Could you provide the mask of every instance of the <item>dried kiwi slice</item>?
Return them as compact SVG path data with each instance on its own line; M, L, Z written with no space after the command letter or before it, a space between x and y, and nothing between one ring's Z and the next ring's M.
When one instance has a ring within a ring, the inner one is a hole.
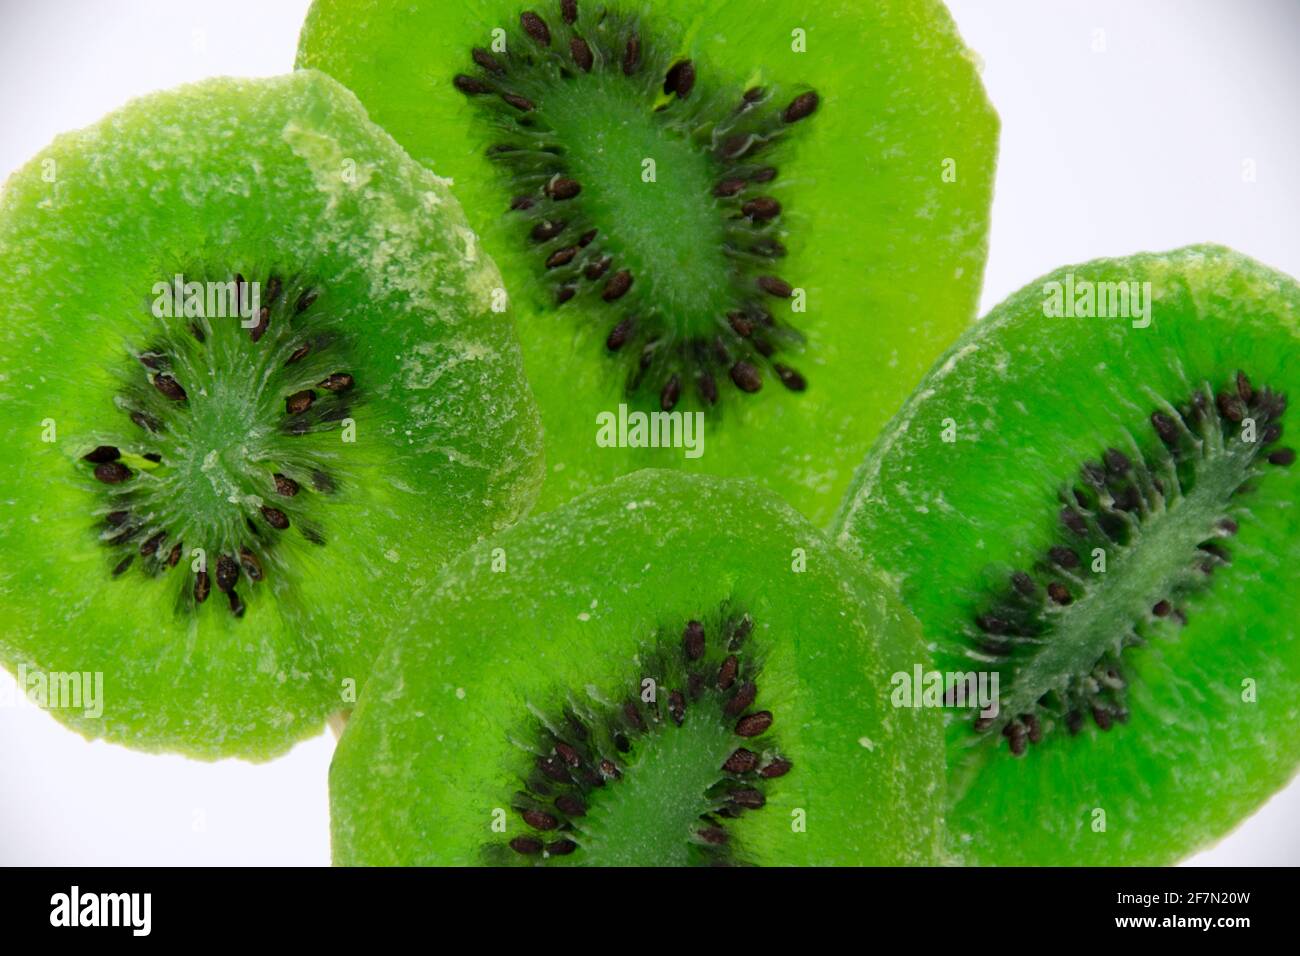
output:
M887 588L771 495L748 482L648 471L627 477L487 541L456 561L417 629L386 648L341 741L331 769L333 847L336 864L528 865L846 864L925 863L937 859L942 791L941 727L937 712L892 709L889 678L923 652L916 623Z
M439 2L317 0L303 29L298 63L327 71L355 90L375 118L421 161L453 180L472 224L501 264L547 434L549 472L541 503L549 507L618 475L648 465L757 477L819 523L826 521L872 437L938 354L973 317L983 268L998 123L947 12L932 0L818 3L585 0L497 0L449 6ZM638 416L665 412L703 416L661 425ZM699 421L704 439L684 430Z
M0 437L6 450L0 463L0 660L29 680L102 673L103 715L50 699L50 711L85 735L201 756L268 757L315 730L363 678L378 640L406 626L405 595L428 581L447 554L519 515L535 492L539 470L539 427L507 320L489 309L500 274L480 251L446 185L419 166L367 118L356 98L324 74L306 72L264 81L215 80L138 100L89 129L63 136L10 179L0 203Z
M1210 246L1075 265L1035 282L1000 305L942 358L869 455L840 516L840 541L891 570L937 651L940 670L999 675L1001 710L992 720L958 707L950 710L951 849L959 860L988 864L1161 864L1173 861L1227 832L1291 777L1300 761L1300 628L1298 491L1288 405L1300 392L1300 288L1293 280L1228 250Z

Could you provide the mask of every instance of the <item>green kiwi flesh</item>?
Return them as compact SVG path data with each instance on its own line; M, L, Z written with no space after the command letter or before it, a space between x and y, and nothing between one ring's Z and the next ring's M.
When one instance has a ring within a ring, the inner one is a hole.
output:
M415 157L454 181L468 216L502 267L547 436L548 476L540 505L550 507L618 475L648 465L758 478L818 523L826 522L874 433L974 313L983 267L997 128L971 59L939 2L820 3L584 0L437 2L317 0L302 31L298 63L336 75ZM638 427L637 415L688 415L671 433ZM683 431L697 421L703 443Z
M1078 264L1047 276L1004 301L942 357L866 458L838 519L838 541L893 574L936 650L935 667L946 673L984 673L1000 677L1000 711L990 719L947 699L950 789L949 850L958 861L982 864L1166 864L1225 834L1291 778L1300 760L1300 627L1298 491L1288 402L1300 394L1300 288L1293 280L1225 248L1206 246Z
M350 705L380 638L405 626L400 596L430 580L448 553L517 518L535 494L540 477L540 430L508 319L489 308L501 281L447 188L370 121L353 95L323 73L305 71L265 81L214 80L137 100L88 129L60 137L9 180L0 203L0 437L6 449L0 477L0 662L21 676L22 692L75 675L102 677L102 713L47 696L49 711L87 736L207 757L268 757L321 728L325 715Z
M937 860L943 789L940 721L936 712L891 708L888 678L923 653L916 623L883 583L824 539L810 524L751 482L644 470L489 539L455 561L413 631L387 645L340 741L330 774L334 860L341 865L461 865L914 864Z

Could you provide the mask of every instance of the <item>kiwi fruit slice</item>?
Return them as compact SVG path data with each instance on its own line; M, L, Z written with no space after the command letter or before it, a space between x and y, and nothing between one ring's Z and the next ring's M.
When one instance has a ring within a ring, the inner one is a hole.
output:
M474 865L911 864L937 859L942 795L942 730L937 712L891 708L888 677L923 653L917 625L888 587L768 492L749 482L650 470L628 476L486 541L455 561L413 630L387 645L339 743L330 774L334 858L337 864Z
M306 72L259 81L215 80L140 99L86 130L62 136L9 180L0 203L0 302L0 437L6 450L0 472L0 661L28 676L102 674L103 714L51 704L49 711L87 736L201 756L268 757L316 730L363 680L379 639L406 626L405 595L430 580L447 555L520 515L540 485L540 429L508 318L490 309L501 276L480 249L449 189L370 122L354 96L323 73Z
M538 507L548 508L626 472L649 466L758 478L820 525L826 523L875 433L974 314L982 275L998 126L971 59L942 4L926 0L901 3L659 0L508 0L451 6L431 0L317 0L302 31L298 63L330 73L354 90L379 122L418 159L452 180L472 224L501 265L547 437L548 474Z
M1000 705L995 717L949 698L950 851L960 861L984 864L1165 864L1225 834L1291 777L1300 761L1300 630L1298 478L1287 405L1300 393L1300 285L1283 275L1222 247L1203 246L1072 266L1045 277L1007 299L952 347L885 431L863 465L837 521L838 541L893 573L934 648L938 671L998 676Z

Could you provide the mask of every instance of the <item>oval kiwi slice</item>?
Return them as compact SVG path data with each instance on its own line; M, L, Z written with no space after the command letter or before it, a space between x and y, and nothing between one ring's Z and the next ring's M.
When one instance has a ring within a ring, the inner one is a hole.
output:
M448 553L520 514L536 490L540 432L507 319L489 308L500 275L479 249L446 185L419 166L367 118L353 95L321 73L257 81L216 80L137 100L93 127L61 137L9 180L0 207L0 302L0 434L6 451L0 473L0 659L28 682L100 674L103 712L51 696L49 710L88 736L203 756L270 756L318 728L364 677L376 640L405 627L404 595L428 580Z
M888 589L772 496L748 482L647 471L623 479L482 543L454 564L417 630L387 646L341 740L331 771L333 846L337 864L554 864L609 865L926 863L936 859L942 790L941 728L937 713L890 708L889 677L923 652L916 623Z
M326 70L355 90L375 118L420 160L453 180L472 224L501 264L547 435L549 472L541 503L547 508L622 473L650 465L758 478L820 524L826 521L874 434L955 335L973 318L983 267L998 123L947 12L937 2L827 3L582 0L507 0L450 6L441 2L317 0L302 32L298 64Z
M1001 708L995 716L950 708L951 848L960 860L988 864L1158 864L1171 862L1227 832L1291 777L1300 761L1300 724L1294 701L1300 687L1300 594L1293 584L1300 540L1290 403L1300 392L1300 288L1293 280L1224 248L1192 247L1165 254L1101 260L1061 270L1013 295L970 331L935 367L869 455L839 518L839 540L891 570L938 652L938 669L998 676Z

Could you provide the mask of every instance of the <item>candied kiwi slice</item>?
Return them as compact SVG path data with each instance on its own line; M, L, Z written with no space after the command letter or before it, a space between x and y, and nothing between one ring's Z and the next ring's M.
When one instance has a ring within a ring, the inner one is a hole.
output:
M825 521L871 437L937 354L973 316L983 265L997 126L973 65L941 3L825 5L799 11L797 30L784 26L790 11L775 0L703 8L686 0L497 2L454 10L433 1L356 4L317 0L302 31L298 62L339 76L415 157L454 181L476 229L502 266L547 434L551 470L542 505L551 506L640 466L670 467L758 477L817 521ZM698 413L708 432L703 453L682 454L681 442L592 440L601 418L623 412Z
M1300 553L1289 404L1300 391L1300 288L1293 280L1219 246L1079 264L1048 276L1005 301L951 349L868 456L838 521L839 540L898 574L904 597L937 647L940 670L997 677L1001 709L995 716L955 705L948 711L952 850L963 861L988 864L1168 864L1224 834L1290 778L1300 762L1300 725L1289 702L1300 688L1300 638L1293 570Z
M0 434L10 451L0 469L1 602L15 622L0 633L0 662L31 674L103 673L107 690L102 715L53 705L50 712L87 736L208 757L272 755L317 730L367 672L375 639L406 627L403 595L433 574L447 553L516 518L536 493L540 433L508 322L489 307L501 276L480 255L448 187L414 162L370 120L352 95L320 72L258 81L215 80L135 101L94 127L62 137L13 177L0 200L0 253L9 265L0 279L6 312L0 347ZM132 186L147 160L148 189Z
M333 848L339 864L531 865L857 864L934 862L938 839L942 735L937 711L897 710L891 705L891 675L910 668L923 652L915 625L884 583L836 550L799 516L748 483L645 470L487 540L453 563L415 633L387 648L343 736L331 770ZM806 566L790 561L795 547L806 555ZM817 825L805 820L815 805Z

